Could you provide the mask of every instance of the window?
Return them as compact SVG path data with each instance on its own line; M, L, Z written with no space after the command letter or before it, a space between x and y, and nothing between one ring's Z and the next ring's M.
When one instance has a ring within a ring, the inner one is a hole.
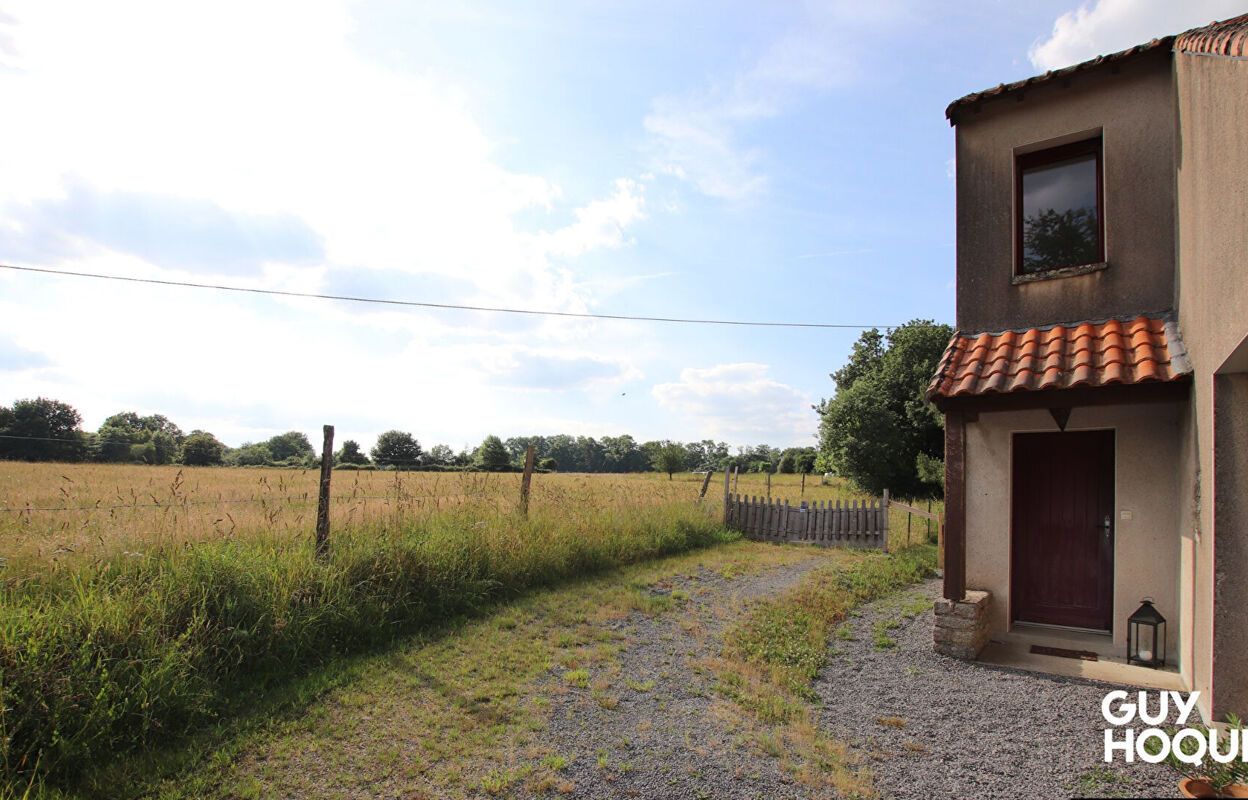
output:
M1102 264L1104 260L1102 181L1102 140L1097 138L1045 150L1016 156L1016 275L1025 276L1077 267Z

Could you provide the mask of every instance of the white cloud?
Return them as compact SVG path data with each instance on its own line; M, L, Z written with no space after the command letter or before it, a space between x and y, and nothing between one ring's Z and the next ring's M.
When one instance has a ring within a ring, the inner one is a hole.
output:
M1083 4L1077 9L1062 14L1055 22L1051 36L1035 43L1029 52L1030 60L1038 70L1058 69L1168 35L1243 13L1242 0L1185 0L1179 3L1168 0L1099 0L1093 5Z
M661 172L689 182L707 196L730 200L740 200L755 194L766 186L766 178L756 172L755 164L760 154L754 149L741 147L735 140L734 123L740 123L742 118L712 99L657 98L644 122L645 129L653 136L654 168Z
M160 1L58 4L27 0L0 14L0 92L6 117L23 123L0 125L0 249L16 263L175 280L216 276L233 285L493 306L583 312L601 297L599 282L578 280L572 260L595 251L628 247L646 211L644 183L624 178L606 185L602 197L570 199L547 177L505 170L454 81L433 72L393 72L352 49L350 5L326 0L258 4L232 0L208 7ZM399 426L436 441L479 441L482 426L502 432L526 428L536 409L557 416L566 409L549 407L556 391L532 392L544 375L552 389L593 399L637 377L653 343L625 325L600 334L592 321L427 311L0 274L0 363L7 398L49 395L78 406L89 428L121 409L166 413L186 429L205 427L232 444L289 429L316 430L327 421L365 445L377 431ZM572 223L536 234L518 227L516 213L567 212ZM187 222L188 235L153 236L170 220ZM261 256L237 257L257 236L265 239ZM191 237L204 246L190 254L168 250ZM228 251L218 230L235 235Z
M636 181L624 178L615 180L612 193L608 198L592 201L585 206L575 210L576 222L552 233L540 234L537 239L541 250L550 255L565 257L575 256L594 249L619 247L629 243L625 234L626 228L645 217L644 186Z
M332 2L224 3L207 6L142 1L116 4L85 3L69 12L58 4L32 3L17 6L8 32L18 55L8 58L0 83L8 116L29 124L0 126L0 205L56 203L74 183L105 192L131 192L150 197L205 198L230 213L279 214L301 220L321 237L326 261L413 273L469 275L485 294L545 306L568 301L539 253L531 253L510 215L524 208L549 208L560 196L559 188L540 176L511 173L493 163L493 145L480 130L454 87L436 75L389 72L349 49L352 22L341 4ZM582 237L581 250L600 244ZM620 226L638 218L625 215Z
M651 392L660 404L700 425L700 436L741 442L763 441L786 444L809 444L817 424L809 396L795 388L768 378L769 366L755 363L733 363L704 368L687 368L681 371L680 381L656 385Z
M823 93L853 81L861 74L861 53L853 43L864 29L878 28L903 16L906 4L897 0L882 0L870 4L837 2L806 5L802 21L763 49L761 53L736 74L719 78L706 87L656 98L644 121L654 170L692 183L704 195L738 202L766 190L767 178L763 171L764 152L748 143L751 125L776 116L799 104L806 93Z

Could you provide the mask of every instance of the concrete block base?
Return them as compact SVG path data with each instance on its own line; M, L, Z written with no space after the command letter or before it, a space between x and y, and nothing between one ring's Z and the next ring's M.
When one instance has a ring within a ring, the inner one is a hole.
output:
M962 601L939 599L935 602L934 650L944 655L969 660L974 660L989 641L988 619L987 610L991 595L985 591L968 590Z

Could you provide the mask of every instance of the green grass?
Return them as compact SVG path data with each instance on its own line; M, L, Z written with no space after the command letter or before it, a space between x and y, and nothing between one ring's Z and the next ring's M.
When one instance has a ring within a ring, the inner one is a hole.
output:
M900 625L897 621L887 619L879 621L874 625L873 632L873 643L876 650L882 650L891 649L896 647L896 641L889 636L887 631Z
M589 674L587 669L574 669L565 673L564 677L564 681L570 685L579 688L589 688Z
M1099 765L1081 773L1078 777L1068 783L1066 789L1079 796L1100 796L1112 798L1130 797L1136 795L1133 790L1134 782L1129 776L1114 771L1106 767Z
M316 561L307 540L285 542L222 539L151 550L141 557L117 555L63 569L29 572L0 582L0 795L21 796L24 785L72 787L80 776L126 752L165 744L240 711L240 699L291 680L312 667L345 654L371 650L416 631L430 630L541 586L731 539L703 509L690 503L640 509L578 509L570 515L555 510L524 520L510 514L466 507L401 528L361 527L336 537L328 560ZM501 627L519 625L516 619L503 619Z
M726 635L723 657L715 664L716 689L740 709L739 726L756 729L754 739L765 753L782 752L785 766L801 784L847 797L869 796L872 792L870 771L854 769L853 760L843 744L830 739L813 724L810 704L819 701L810 684L830 656L829 638L853 639L852 625L843 621L856 606L879 598L929 575L935 565L935 547L919 545L890 554L852 552L834 563L811 572L798 587L759 606ZM877 626L874 637L878 648L886 638L889 647L896 644L883 632L898 623Z
M734 658L779 670L792 677L787 682L796 685L808 684L826 662L828 638L834 628L854 606L876 599L902 586L918 581L929 574L934 563L934 547L917 546L889 555L876 553L864 554L860 562L847 569L822 569L815 572L797 589L756 609L743 625L730 632L726 639L726 654Z
M567 670L586 670L593 701L610 714L611 686L629 684L619 664L619 648L629 634L612 628L630 614L638 586L661 586L675 575L730 567L739 575L835 556L828 551L739 541L625 567L525 595L491 612L440 631L429 631L373 653L336 659L260 698L250 715L226 718L183 745L120 759L83 782L83 797L157 797L174 800L208 797L288 796L299 797L350 796L385 779L389 796L463 798L494 794L526 797L525 792L556 791L569 779L541 762L553 753L542 730L559 696L575 689L563 680ZM401 752L394 765L380 763L378 753ZM558 666L564 653L577 659L574 667ZM626 768L612 760L611 770L623 772ZM590 755L566 752L568 759Z

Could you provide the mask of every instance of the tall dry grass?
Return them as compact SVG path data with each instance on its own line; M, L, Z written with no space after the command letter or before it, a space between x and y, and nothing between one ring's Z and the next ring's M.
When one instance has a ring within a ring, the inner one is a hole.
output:
M227 710L242 689L281 680L335 654L360 650L546 584L733 538L719 526L723 479L713 475L705 501L698 501L701 475L535 475L528 519L518 517L520 475L337 471L332 487L330 556L318 563L311 549L319 475L315 471L0 463L0 509L0 533L0 785L37 779L67 786L78 772L114 755L191 731ZM803 494L799 476L772 476L772 495L796 501L862 498L839 483L809 477ZM742 475L736 488L740 493L764 495L765 476Z
M405 632L428 628L539 586L733 538L720 528L715 504L696 501L698 482L545 475L535 483L529 518L516 514L519 476L386 474L337 481L335 527L327 560L312 557L313 475L265 470L200 470L4 465L4 502L94 506L90 511L43 512L59 521L48 524L33 510L0 534L10 564L0 575L0 780L16 786L33 778L55 785L71 785L77 773L115 755L189 732L227 711L242 689L285 679L328 657L377 645ZM219 525L221 511L192 502L239 499L230 529ZM51 490L30 478L55 472Z
M44 566L70 565L121 552L141 552L193 542L260 539L275 542L310 535L315 524L319 471L252 468L154 467L128 465L0 463L0 562L17 571ZM435 517L449 510L469 507L503 512L519 507L520 476L516 474L341 471L333 473L330 527L335 531L364 527L390 527ZM614 507L633 509L655 507L696 498L701 478L684 474L673 481L653 475L603 475L545 474L534 476L531 503L534 511L558 509L574 517L580 509ZM707 496L717 498L714 485Z

